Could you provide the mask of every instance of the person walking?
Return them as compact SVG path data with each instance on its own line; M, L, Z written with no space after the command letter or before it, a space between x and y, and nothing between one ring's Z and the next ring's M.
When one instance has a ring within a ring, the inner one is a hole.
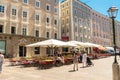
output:
M74 53L73 56L73 64L74 64L73 68L74 72L76 69L78 72L78 58L77 53Z
M82 58L83 68L87 66L87 56L86 52L83 52Z
M2 71L2 65L4 61L4 56L0 51L0 74Z

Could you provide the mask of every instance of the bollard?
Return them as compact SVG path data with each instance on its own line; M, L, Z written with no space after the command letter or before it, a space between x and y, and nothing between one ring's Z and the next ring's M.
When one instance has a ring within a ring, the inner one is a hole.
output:
M120 76L119 73L120 69L118 63L113 63L112 67L113 73L113 80L120 80Z

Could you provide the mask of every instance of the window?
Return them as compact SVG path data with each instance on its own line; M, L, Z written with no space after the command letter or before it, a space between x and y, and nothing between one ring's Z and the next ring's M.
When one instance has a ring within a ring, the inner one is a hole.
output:
M74 10L74 14L77 14L77 10Z
M46 8L47 11L50 11L50 5L47 5Z
M27 11L23 11L23 18L27 18Z
M48 31L46 36L47 36L48 39L49 37L49 33Z
M49 23L50 23L50 19L47 17L46 22Z
M80 37L80 41L82 42L83 41L83 37Z
M82 33L82 27L80 27L80 33Z
M57 25L57 20L54 20L54 24Z
M40 52L40 48L39 47L35 47L34 50L35 54L39 54Z
M12 26L11 29L11 34L15 34L16 32L16 27Z
M66 13L69 14L69 10L67 10Z
M75 22L77 22L77 18L75 16L74 21Z
M37 8L40 8L40 1L36 1L35 4Z
M3 25L0 25L0 33L3 33Z
M57 33L55 33L55 39L57 39Z
M4 13L4 6L0 5L0 12Z
M39 37L39 30L35 30L35 36L38 37Z
M69 21L68 17L66 20L66 23L70 22Z
M27 31L28 30L24 27L23 29L22 27L22 35L26 35Z
M39 14L36 14L36 20L40 21L39 20Z
M12 9L12 15L15 15L16 17L16 9Z
M28 4L28 0L23 0L23 3Z
M56 13L58 12L58 8L55 7L54 10L55 14Z
M68 48L64 48L66 47L62 48L62 52L68 52Z
M57 1L59 0L54 0L54 4L57 4Z

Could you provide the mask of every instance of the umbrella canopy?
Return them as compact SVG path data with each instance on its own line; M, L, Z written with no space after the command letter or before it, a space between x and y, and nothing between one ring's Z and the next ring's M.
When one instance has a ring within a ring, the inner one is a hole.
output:
M96 44L96 47L101 50L106 50L106 48L104 46Z
M86 47L96 47L101 50L105 50L106 48L101 45L96 44L87 42L85 43L86 45Z
M93 43L87 42L85 43L85 47L96 47L97 45Z
M25 46L30 47L38 47L36 46L48 47L49 46L50 47L54 47L59 46L57 47L61 46L65 46L67 44L64 42L59 40L53 39L48 39L50 40L46 40L39 42L27 45Z
M72 40L74 41L69 41L65 43L69 44L73 44L79 46L84 46L86 45L82 42L76 41Z
M105 47L107 48L105 49L114 50L114 48L112 47Z

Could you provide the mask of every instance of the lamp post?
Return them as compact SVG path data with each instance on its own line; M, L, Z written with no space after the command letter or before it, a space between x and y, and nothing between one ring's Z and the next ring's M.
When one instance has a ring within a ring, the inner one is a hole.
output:
M116 18L118 10L117 7L113 6L109 8L108 12L109 16L112 20L112 24L113 30L112 28L113 32L113 45L115 54L114 61L113 66L112 64L113 76L113 80L120 80L120 72L119 74L120 71L119 66L117 60L117 59L116 55L117 57L116 52L116 40L115 33L116 35L115 30L115 23L114 19Z
M109 16L112 20L113 33L113 45L115 54L114 63L117 63L116 54L116 38L115 35L116 37L115 33L116 35L115 30L115 23L114 19L116 18L118 10L117 7L113 6L109 8L108 12Z

